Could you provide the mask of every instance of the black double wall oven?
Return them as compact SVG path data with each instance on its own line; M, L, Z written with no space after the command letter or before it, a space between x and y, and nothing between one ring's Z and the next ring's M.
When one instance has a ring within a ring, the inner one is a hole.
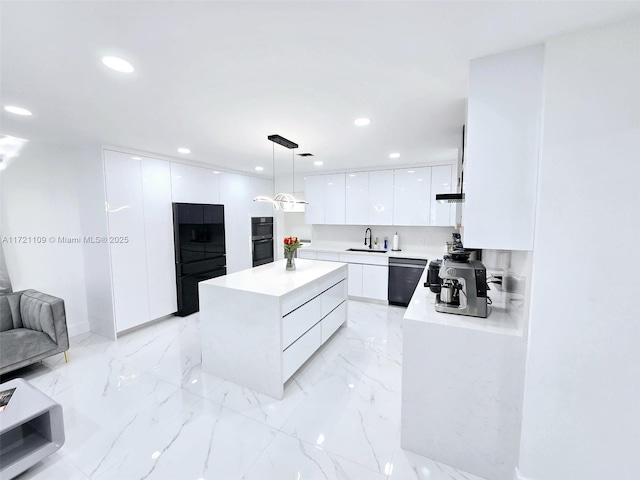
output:
M252 217L251 221L252 225L252 261L253 267L273 262L274 258L273 221L273 217Z
M177 302L178 306L177 315L184 316L197 312L199 308L198 283L205 280L225 275L226 271L224 209L224 205L173 203L174 234L177 286Z

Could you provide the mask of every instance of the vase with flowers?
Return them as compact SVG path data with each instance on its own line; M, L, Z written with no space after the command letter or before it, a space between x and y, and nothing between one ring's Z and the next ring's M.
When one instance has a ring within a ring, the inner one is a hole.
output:
M295 253L298 248L300 248L302 244L299 242L298 237L288 236L284 238L284 254L286 261L286 271L293 271L296 269L295 262Z

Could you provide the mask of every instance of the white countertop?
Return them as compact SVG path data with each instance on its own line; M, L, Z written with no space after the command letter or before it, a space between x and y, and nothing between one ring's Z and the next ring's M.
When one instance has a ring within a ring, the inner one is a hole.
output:
M398 251L386 250L385 253L373 253L353 251L348 251L347 248L359 248L358 246L344 247L317 247L312 244L307 244L302 247L308 251L348 254L360 254L376 256L401 258L405 258L429 260L442 257L446 252L442 252L411 250L402 250ZM376 251L385 251L383 250L373 249Z
M510 311L500 308L489 306L489 312L488 318L484 318L436 312L435 307L436 296L429 288L424 286L428 269L425 269L411 300L404 315L404 319L417 322L461 328L503 335L523 336L524 316L522 307Z
M281 260L257 267L200 282L200 285L208 285L221 287L272 296L282 296L311 283L338 270L347 264L342 263L312 260L295 259L296 271L285 271L286 260Z

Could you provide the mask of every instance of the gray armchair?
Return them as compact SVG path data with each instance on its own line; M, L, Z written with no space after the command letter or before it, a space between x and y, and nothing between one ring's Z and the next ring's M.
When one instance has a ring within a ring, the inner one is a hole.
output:
M65 353L65 358L68 362L67 351L69 347L64 301L59 298L33 290L26 290L21 292L9 293L0 295L0 375L34 363L44 358L60 353Z

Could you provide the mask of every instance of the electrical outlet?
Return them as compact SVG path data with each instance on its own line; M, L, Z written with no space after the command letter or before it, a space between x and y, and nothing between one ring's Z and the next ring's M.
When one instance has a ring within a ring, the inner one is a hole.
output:
M425 242L425 239L424 238L420 238L418 241L418 243L420 246L424 246Z

